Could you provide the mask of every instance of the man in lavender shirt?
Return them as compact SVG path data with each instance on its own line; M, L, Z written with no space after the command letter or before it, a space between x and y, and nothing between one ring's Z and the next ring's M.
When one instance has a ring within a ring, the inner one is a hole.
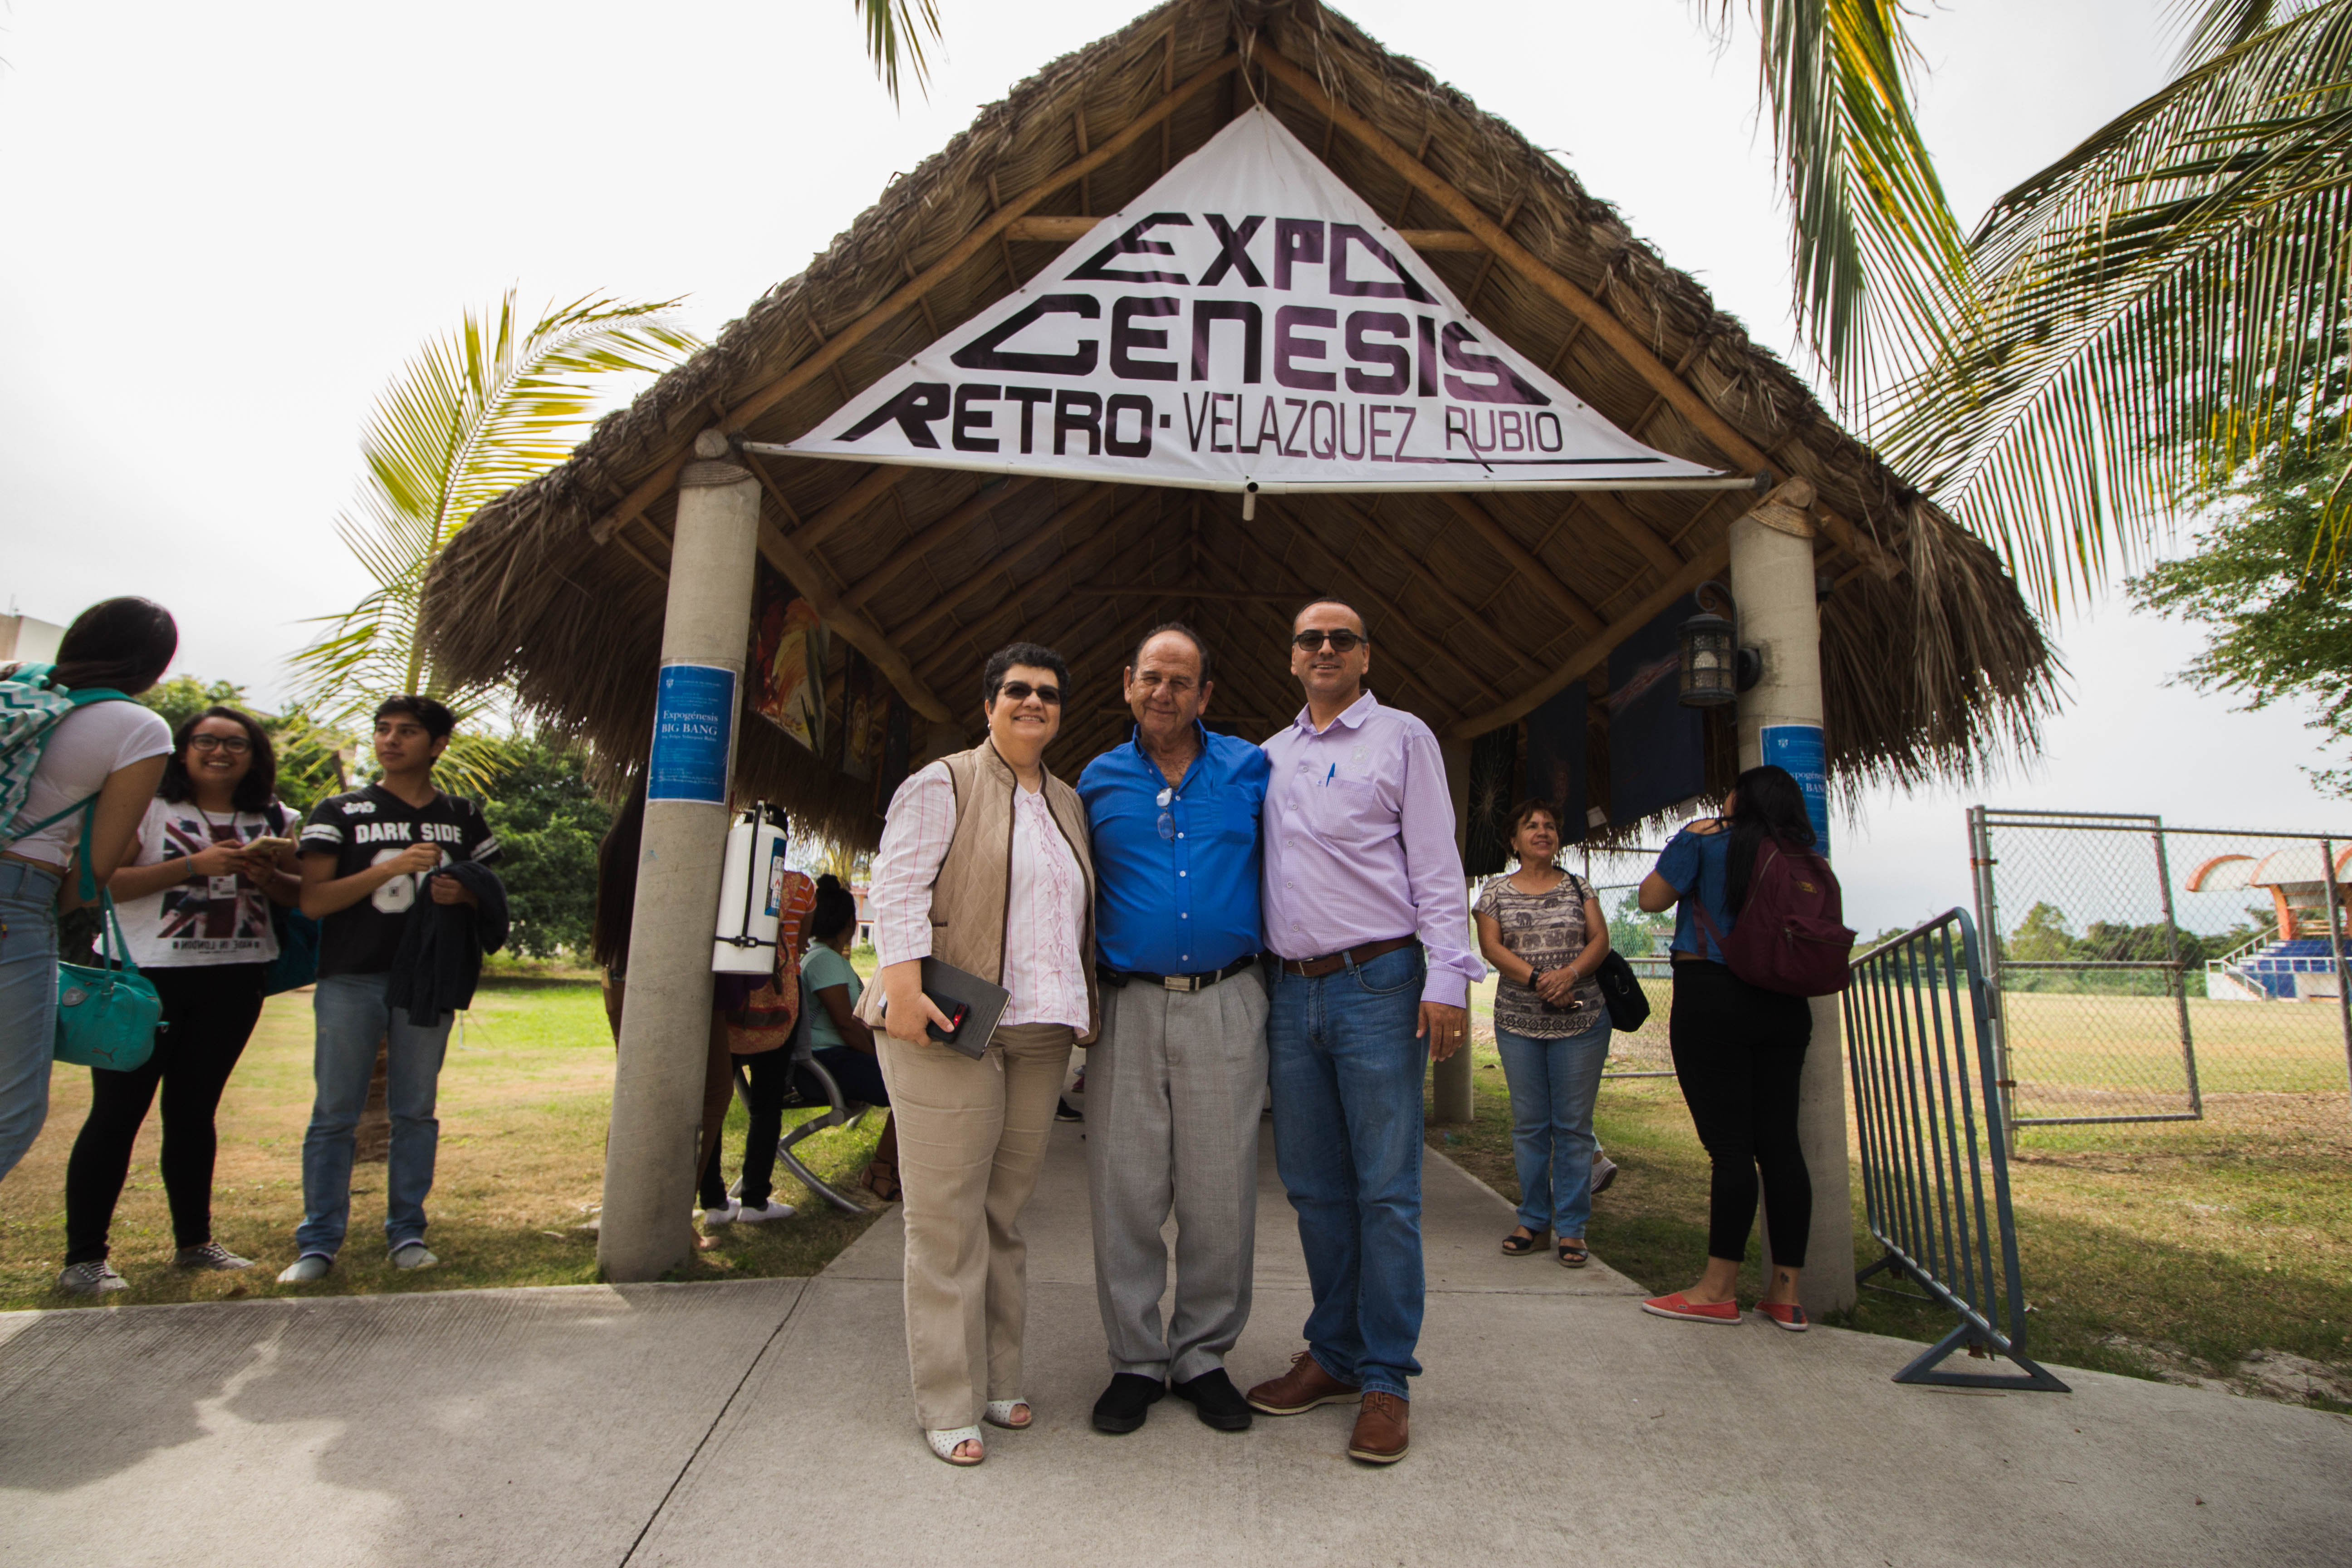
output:
M1408 1378L1421 1371L1414 1358L1425 1295L1420 1226L1424 1063L1451 1056L1465 1040L1467 985L1486 972L1470 947L1467 900L1450 794L1438 742L1427 725L1363 690L1371 656L1361 616L1343 601L1320 600L1295 616L1291 668L1307 700L1293 724L1264 744L1271 767L1263 815L1265 944L1278 958L1267 1025L1277 1167L1297 1217L1315 1302L1290 1373L1250 1390L1250 1405L1271 1415L1295 1415L1328 1403L1361 1402L1348 1453L1370 1463L1393 1463L1408 1451Z

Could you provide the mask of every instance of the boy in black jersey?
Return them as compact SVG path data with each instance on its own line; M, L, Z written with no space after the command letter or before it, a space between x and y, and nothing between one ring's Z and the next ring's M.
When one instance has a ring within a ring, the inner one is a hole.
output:
M324 1279L346 1235L356 1125L365 1103L379 1040L386 1042L388 1106L392 1128L387 1176L386 1236L394 1265L412 1269L439 1261L425 1246L425 1200L432 1187L437 1147L436 1089L450 1021L421 1026L385 1002L392 964L425 874L457 860L494 860L499 847L477 805L436 790L431 773L455 726L451 711L433 699L410 695L389 698L377 710L373 740L381 782L319 803L304 826L299 842L303 911L322 921L320 971L314 994L316 1099L303 1149L304 1218L297 1232L298 1259L278 1277L285 1283ZM454 877L433 879L429 897L443 904L476 901Z

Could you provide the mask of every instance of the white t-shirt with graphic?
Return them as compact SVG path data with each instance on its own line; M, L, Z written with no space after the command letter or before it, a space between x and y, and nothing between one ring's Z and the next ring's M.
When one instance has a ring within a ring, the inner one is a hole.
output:
M132 962L143 968L268 963L278 952L266 890L241 872L214 877L197 876L137 900L116 901ZM149 867L187 858L215 843L245 843L273 833L273 816L268 812L208 813L194 803L173 803L152 800L140 825L137 852L126 864Z

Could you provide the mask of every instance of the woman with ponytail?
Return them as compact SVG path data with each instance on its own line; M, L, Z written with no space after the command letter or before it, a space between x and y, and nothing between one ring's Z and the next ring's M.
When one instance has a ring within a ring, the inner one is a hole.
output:
M1696 820L1676 834L1638 890L1640 908L1652 913L1677 906L1669 1038L1679 1084L1711 1164L1708 1256L1701 1279L1689 1289L1643 1302L1647 1312L1690 1321L1735 1324L1740 1320L1735 1286L1755 1218L1760 1170L1773 1268L1757 1310L1785 1331L1802 1331L1809 1324L1797 1293L1811 1225L1811 1184L1798 1135L1799 1083L1812 1025L1808 999L1765 990L1738 978L1727 965L1714 933L1728 938L1748 900L1752 869L1768 841L1792 852L1810 851L1816 839L1801 788L1786 770L1768 764L1740 773L1718 817Z

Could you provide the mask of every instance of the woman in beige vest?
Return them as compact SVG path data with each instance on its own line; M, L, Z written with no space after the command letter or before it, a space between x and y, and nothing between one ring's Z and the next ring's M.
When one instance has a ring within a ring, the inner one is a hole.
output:
M979 1421L1017 1432L1034 1419L1021 1391L1026 1249L1017 1222L1036 1182L1072 1044L1091 1043L1099 1023L1094 968L1093 878L1086 813L1074 789L1045 771L1042 755L1059 728L1069 682L1064 659L1048 648L1017 642L989 658L982 685L989 740L919 771L894 795L874 868L871 893L879 974L859 1006L876 1037L898 1128L906 1238L903 1293L917 1415L935 1455L955 1465L978 1465L985 1456ZM928 1024L948 1024L920 990L920 959L929 955L1004 986L1011 999L981 1061L925 1037Z

